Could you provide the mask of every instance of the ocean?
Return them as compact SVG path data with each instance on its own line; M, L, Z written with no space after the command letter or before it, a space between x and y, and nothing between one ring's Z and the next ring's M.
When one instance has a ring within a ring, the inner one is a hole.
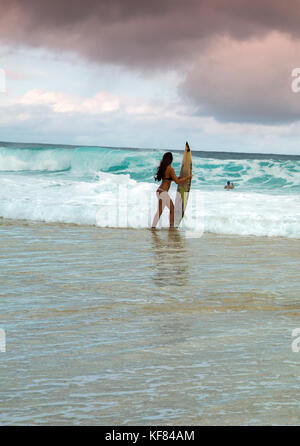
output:
M1 180L0 203L0 217L11 219L95 225L99 227L124 228L149 228L157 206L155 192L157 185L154 181L154 175L164 150L140 150L111 148L59 146L0 143L0 176ZM273 236L300 238L300 156L262 155L193 151L193 178L188 211L182 225L185 230L218 234ZM179 176L182 153L174 152L174 168ZM232 191L223 190L227 181L234 182L236 188ZM168 227L168 215L164 213L160 227ZM175 198L176 189L173 184L170 193Z
M264 155L193 151L193 176L191 193L182 226L177 230L168 231L168 210L164 214L157 231L149 230L157 204L154 175L164 150L39 145L34 144L0 143L0 334L5 332L5 349L0 350L0 425L284 425L299 424L299 382L300 352L292 346L297 341L294 330L300 327L299 239L300 235L300 156ZM179 172L183 152L173 151L175 173ZM225 191L224 186L228 180L235 183L235 190ZM176 188L172 184L169 195L175 198Z

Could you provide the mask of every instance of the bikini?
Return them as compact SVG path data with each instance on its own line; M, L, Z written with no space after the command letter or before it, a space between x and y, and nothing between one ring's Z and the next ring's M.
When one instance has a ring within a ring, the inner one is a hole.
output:
M161 188L161 186L159 186L156 192L167 192L168 194L168 191ZM172 181L172 178L168 177L170 178L162 178L162 180L167 180Z
M157 224L165 206L167 206L170 210L171 213L171 204L172 202L167 190L162 189L160 185L156 192L158 200L159 200L159 206L157 211L154 217L152 225L152 228L155 228ZM162 180L167 180L171 182L172 178L168 177L170 178L162 178ZM162 193L165 192L165 194Z

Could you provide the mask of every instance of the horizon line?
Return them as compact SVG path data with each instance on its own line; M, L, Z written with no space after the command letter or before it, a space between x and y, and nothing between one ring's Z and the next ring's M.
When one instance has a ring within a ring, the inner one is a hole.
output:
M81 144L73 144L53 143L31 142L4 141L0 141L0 144L21 145L44 146L54 147L59 148L81 148L85 147L90 148L104 148L109 149L132 150L137 151L141 150L164 151L171 151L180 153L184 152L184 148L182 149L175 149L147 147L136 147L114 146L99 145ZM193 154L210 153L214 154L233 155L246 155L257 156L260 158L268 156L268 157L272 156L289 158L291 157L300 159L300 155L292 154L288 154L269 152L265 152L261 153L257 152L242 152L236 151L232 152L227 149L216 150L198 149L191 149Z

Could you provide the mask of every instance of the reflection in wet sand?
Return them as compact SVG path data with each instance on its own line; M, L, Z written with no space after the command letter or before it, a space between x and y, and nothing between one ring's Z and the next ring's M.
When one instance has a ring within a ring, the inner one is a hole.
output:
M163 230L159 231L153 230L152 235L153 255L155 262L155 266L153 279L157 286L161 287L174 286L181 286L186 285L188 278L188 266L186 256L187 253L186 248L186 239L182 236L178 230L174 229L165 231Z

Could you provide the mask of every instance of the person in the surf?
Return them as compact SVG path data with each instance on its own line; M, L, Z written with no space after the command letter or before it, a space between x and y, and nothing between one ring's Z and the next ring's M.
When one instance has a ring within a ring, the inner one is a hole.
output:
M155 228L162 214L163 210L167 205L170 211L170 228L174 227L174 205L168 193L172 180L177 184L185 182L187 180L192 178L192 174L183 178L177 177L172 166L173 156L171 152L168 152L164 154L159 166L158 165L157 172L155 177L155 181L162 181L156 192L158 200L158 209L154 217L152 225L153 230Z
M229 182L231 181L227 181L227 183L224 187L224 189L229 189L227 190L234 189L234 184L232 183Z

